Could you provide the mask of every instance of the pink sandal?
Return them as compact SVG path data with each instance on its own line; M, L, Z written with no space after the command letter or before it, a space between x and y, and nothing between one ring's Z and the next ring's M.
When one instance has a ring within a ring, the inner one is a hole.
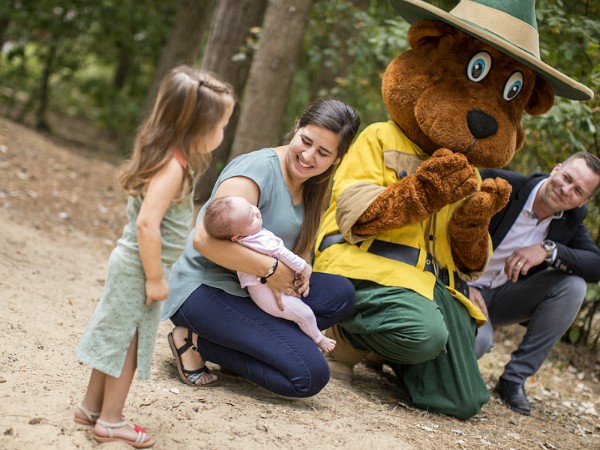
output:
M97 442L101 443L121 441L135 448L148 448L154 445L155 443L150 437L149 439L145 430L137 425L132 424L129 422L125 421L114 423L107 422L101 419L97 419L96 423L105 428L108 433L108 436L99 436L96 432L94 436ZM114 434L113 429L126 427L127 425L136 431L137 435L135 440L128 439L123 437L115 437Z

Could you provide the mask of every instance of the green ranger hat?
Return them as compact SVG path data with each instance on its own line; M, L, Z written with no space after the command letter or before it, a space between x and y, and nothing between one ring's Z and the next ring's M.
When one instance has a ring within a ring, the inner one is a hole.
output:
M404 17L411 24L420 20L437 20L447 23L468 34L490 45L533 70L550 84L555 91L555 95L575 100L591 100L594 95L593 91L584 85L572 79L543 62L540 57L539 43L534 0L462 0L451 11L447 12L420 0L389 0L400 15Z

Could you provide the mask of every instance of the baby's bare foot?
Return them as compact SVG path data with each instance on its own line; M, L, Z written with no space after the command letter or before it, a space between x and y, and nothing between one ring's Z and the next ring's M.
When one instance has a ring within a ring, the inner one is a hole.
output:
M317 343L317 345L321 350L325 351L330 352L335 348L336 342L334 339L331 339L323 335L321 340Z

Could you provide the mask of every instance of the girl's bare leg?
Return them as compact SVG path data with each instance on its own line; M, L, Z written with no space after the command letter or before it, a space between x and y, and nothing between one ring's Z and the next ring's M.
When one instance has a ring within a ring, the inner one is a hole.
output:
M117 378L113 377L109 375L105 375L105 381L104 394L101 411L100 419L106 422L113 423L123 422L122 413L133 379L137 366L137 348L138 336L136 332L130 344L121 375ZM137 433L132 427L113 428L114 437L125 438L135 440ZM97 436L105 437L109 435L106 428L100 424L96 424L94 430Z
M81 404L83 408L92 414L92 419L96 421L102 408L102 405L104 394L106 374L95 369L92 369L86 392ZM85 415L83 410L77 408L75 411L75 418L84 421L91 419Z

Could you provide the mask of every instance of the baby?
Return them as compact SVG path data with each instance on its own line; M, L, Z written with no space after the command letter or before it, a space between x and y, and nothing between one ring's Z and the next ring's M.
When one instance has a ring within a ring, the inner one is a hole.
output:
M243 197L221 197L212 201L204 213L203 221L206 231L211 237L219 239L230 239L256 251L279 259L295 272L306 289L302 295L308 295L308 285L312 270L311 265L285 247L282 240L269 231L262 228L262 217L258 208L250 203ZM238 277L242 287L247 289L253 301L265 312L273 316L280 317L297 323L301 330L313 340L322 351L333 351L336 341L323 335L318 328L314 313L302 300L296 297L282 293L281 297L284 307L283 312L278 308L273 292L269 286L261 283L260 278L254 275L238 272Z

